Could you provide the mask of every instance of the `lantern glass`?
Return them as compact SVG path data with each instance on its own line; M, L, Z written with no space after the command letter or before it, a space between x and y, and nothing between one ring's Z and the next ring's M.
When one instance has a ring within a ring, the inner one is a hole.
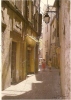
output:
M44 17L44 19L45 23L49 23L50 19L49 15L47 13Z

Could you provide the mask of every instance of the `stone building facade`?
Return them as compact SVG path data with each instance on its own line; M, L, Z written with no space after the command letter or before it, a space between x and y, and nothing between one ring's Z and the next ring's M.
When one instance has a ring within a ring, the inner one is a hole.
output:
M71 98L71 31L70 33L71 25L71 16L70 15L71 11L71 7L70 9L71 5L71 1L69 0L55 0L55 4L58 10L59 14L59 30L60 44L60 70L61 82L62 94L63 98L70 100Z
M48 62L48 61L50 53L50 24L47 25L44 21L44 19L42 19L42 34L40 38L40 43L39 47L40 51L39 49L41 56L42 57L40 58L45 59L46 63L47 66ZM47 9L47 3L44 5L43 6L41 1L41 5L40 8L43 13L42 12L43 17Z
M50 40L51 40L50 45L51 46L50 49L50 57L52 61L52 66L55 67L56 67L56 32L57 34L56 29L56 16L54 16L52 22L51 20L50 29L50 37L51 35Z
M59 28L60 33L59 31L60 35L60 39L61 53L61 62L60 63L61 67L60 65L61 69L61 78L62 82L61 80L62 87L62 89L63 97L64 95L66 99L70 99L71 98L70 95L70 91L71 93L70 89L71 85L70 87L70 68L71 70L70 61L70 51L71 53L70 48L70 1L68 0L69 1L65 0L61 0L63 1L60 1L60 7L59 12L60 16L59 17L59 23L60 21L59 26L60 30ZM63 6L64 5L66 6Z
M59 38L57 26L58 22L57 24L57 15L54 15L54 16L50 24L50 57L52 61L52 66L58 68L60 67L60 56L59 58L60 54L59 49L60 47Z
M40 13L40 0L33 0L35 1L29 0L19 0L21 1L15 0L8 0L6 1L2 1L2 10L1 8L2 16L2 48L2 89L4 89L10 86L11 84L20 82L21 81L25 79L26 75L30 73L34 73L38 71L38 59L35 58L38 58L38 42L35 41L39 41L36 39L39 39L41 32L41 25L42 15Z

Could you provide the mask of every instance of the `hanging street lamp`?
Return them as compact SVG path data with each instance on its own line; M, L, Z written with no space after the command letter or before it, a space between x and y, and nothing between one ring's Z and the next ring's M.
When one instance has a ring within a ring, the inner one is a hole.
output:
M47 10L44 14L43 19L46 24L48 24L50 22L50 18L49 13L56 13L56 17L58 18L58 14L57 10L54 10L54 11L49 8L53 8L55 6L49 6L48 4L48 0L47 1ZM55 0L57 2L60 0ZM54 4L55 4L55 3L54 2ZM58 6L59 8L59 5Z
M50 19L50 18L49 16L47 12L44 16L44 20L46 24L49 23Z
M57 11L51 11L50 12L49 7L48 5L48 10L44 15L43 19L46 24L48 24L50 21L50 15L49 17L48 13L56 13L57 15ZM51 6L50 5L50 7L51 7ZM53 6L52 5L52 7L53 7Z

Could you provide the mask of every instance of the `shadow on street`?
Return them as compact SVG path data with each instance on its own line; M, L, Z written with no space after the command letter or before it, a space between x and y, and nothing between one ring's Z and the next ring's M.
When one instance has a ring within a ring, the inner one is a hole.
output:
M61 97L61 91L60 82L59 69L52 68L50 72L49 69L47 69L44 71L42 70L38 72L38 73L34 75L34 74L29 75L26 79L26 80L23 81L16 85L14 85L3 91L2 92L2 100L11 99L58 99L62 100L60 99Z

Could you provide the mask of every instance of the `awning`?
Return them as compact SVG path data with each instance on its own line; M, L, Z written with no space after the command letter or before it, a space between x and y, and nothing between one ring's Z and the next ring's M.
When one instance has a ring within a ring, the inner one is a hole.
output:
M33 47L37 44L36 43L40 42L34 37L27 34L26 38L27 44L28 46Z

